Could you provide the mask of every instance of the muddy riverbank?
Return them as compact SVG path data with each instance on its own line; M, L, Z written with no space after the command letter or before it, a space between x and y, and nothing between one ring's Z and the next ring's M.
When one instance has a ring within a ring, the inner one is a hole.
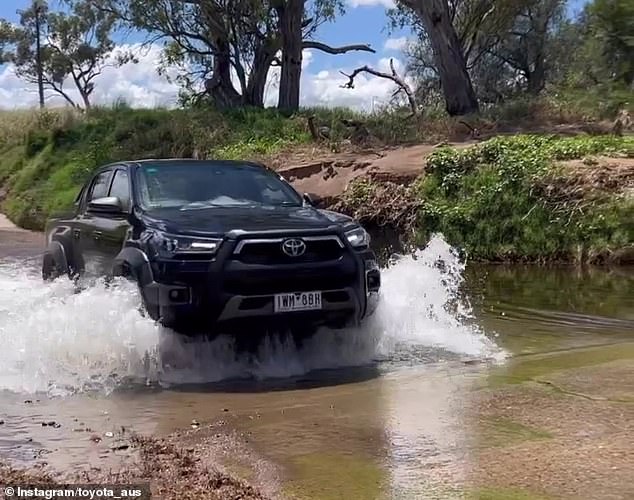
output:
M5 250L0 265L0 334L5 362L0 371L0 457L16 469L62 477L100 478L121 472L124 478L151 478L159 498L187 498L185 492L210 483L218 488L217 497L324 499L585 498L630 499L634 494L631 478L634 435L634 270L519 266L461 266L443 243L437 241L416 259L406 259L386 270L383 308L372 326L357 332L322 332L302 350L272 337L254 354L238 353L226 338L214 343L186 343L140 318L132 290L95 286L77 294L66 283L41 284L35 262L26 256L38 253L37 248L13 237L16 231L0 231Z

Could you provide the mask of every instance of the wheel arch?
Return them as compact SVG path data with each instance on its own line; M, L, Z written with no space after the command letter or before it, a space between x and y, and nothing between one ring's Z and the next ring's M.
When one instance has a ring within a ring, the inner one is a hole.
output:
M67 252L62 242L55 240L51 240L47 246L42 257L42 278L45 280L53 279L58 276L63 275L71 276L72 271L68 261Z
M134 278L142 288L150 284L154 281L153 274L147 255L140 249L133 247L126 247L114 258L112 273L115 276L126 276Z

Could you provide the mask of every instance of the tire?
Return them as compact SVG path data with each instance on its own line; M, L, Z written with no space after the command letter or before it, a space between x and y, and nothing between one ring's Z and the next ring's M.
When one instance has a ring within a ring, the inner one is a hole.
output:
M151 304L147 301L142 289L139 285L138 288L141 296L142 302L142 306L144 310L151 319L155 321L160 321L160 307L155 304Z
M146 296L135 274L128 265L123 265L113 270L112 275L116 277L122 277L133 283L137 286L138 291L141 298L142 306L142 313L147 314L152 320L157 321L160 319L160 310L159 305L151 304L147 301Z
M301 328L297 327L292 329L291 332L291 336L294 342L298 349L302 348L306 342L310 341L318 331L318 328L313 326L306 326Z
M68 265L64 262L58 262L54 255L48 251L44 253L42 265L42 277L44 281L52 281L64 275L70 279L71 275Z

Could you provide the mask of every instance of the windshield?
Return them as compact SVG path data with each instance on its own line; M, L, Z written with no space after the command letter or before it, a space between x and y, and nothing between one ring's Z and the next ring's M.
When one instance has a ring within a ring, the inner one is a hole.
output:
M235 164L193 163L171 163L167 164L143 164L139 170L138 179L142 206L147 209L158 208L179 208L183 210L190 210L220 206L302 206L302 199L292 188L272 172L256 166Z

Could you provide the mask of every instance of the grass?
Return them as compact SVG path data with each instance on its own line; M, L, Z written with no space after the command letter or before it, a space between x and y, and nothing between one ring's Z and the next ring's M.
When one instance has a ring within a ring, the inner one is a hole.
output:
M459 120L442 115L435 109L426 110L419 119L406 119L407 110L385 110L367 115L343 108L307 108L288 118L275 110L246 108L222 112L204 107L172 110L164 109L133 109L121 103L111 108L97 108L84 113L67 109L11 111L0 111L0 208L19 226L40 230L51 213L69 207L82 184L97 166L122 160L164 157L188 157L265 160L312 142L306 120L313 115L318 126L326 126L330 133L325 145L337 152L350 140L351 132L342 121L363 122L369 140L356 145L392 145L441 139L466 133ZM586 238L590 249L618 247L626 237L621 223L626 207L618 203L604 203L592 218L584 217L585 226L574 220L575 235L564 222L551 224L549 208L533 208L534 197L523 190L518 198L518 187L553 159L574 158L595 152L623 150L623 141L603 138L564 143L524 138L514 142L492 141L483 148L466 152L441 151L433 158L434 172L420 188L428 202L420 225L427 230L438 229L476 256L495 259L522 256L533 259L543 255L568 254L573 243ZM609 93L608 98L548 96L530 101L519 99L483 112L483 120L493 121L503 128L507 124L576 120L586 116L594 119L615 114L622 99ZM482 215L499 200L503 213L512 214L511 220L483 227ZM535 147L542 148L541 152L524 159L524 151ZM515 234L529 213L524 235ZM584 110L563 103L582 102ZM477 222L475 230L468 229L473 220ZM476 194L472 201L459 198Z
M285 493L289 498L302 499L310 499L317 498L325 500L333 499L376 499L384 497L386 474L371 458L333 453L314 453L294 458L290 476L284 489Z
M545 500L549 497L547 497L516 489L498 488L482 488L482 489L469 493L466 498L469 500Z
M301 118L289 119L274 111L250 110L246 109L222 114L208 110L133 110L122 106L111 109L96 109L85 115L68 112L64 110L39 112L0 112L0 187L7 194L1 207L14 222L29 229L41 229L47 217L52 213L70 206L80 187L94 169L103 164L123 160L163 157L193 157L246 158L270 154L282 148L307 142L309 137Z
M444 148L437 151L427 160L427 174L415 186L416 197L424 202L418 216L418 237L424 241L433 233L441 232L452 245L458 246L473 258L492 261L515 261L574 260L583 256L583 260L599 260L617 250L633 243L634 202L631 197L576 184L571 187L566 184L568 178L557 162L564 160L580 159L593 154L611 155L616 154L633 155L634 139L609 136L562 138L532 135L519 135L511 138L496 138L475 147L459 150Z
M634 157L634 136L620 137L610 135L563 137L544 135L518 135L510 137L497 137L471 147L458 149L447 147L438 148L426 161L425 173L408 187L361 178L350 185L337 208L358 218L366 224L387 225L396 229L418 245L424 245L433 234L441 233L451 245L458 248L470 259L495 262L551 262L556 261L602 263L619 261L634 244L634 198L627 191L627 179L632 177L631 166L623 171L602 165L592 155ZM564 162L582 159L582 170Z
M307 117L314 116L318 126L327 126L330 131L328 143L336 151L349 133L341 120L364 121L370 135L382 144L397 143L415 139L418 133L417 124L404 122L397 111L365 116L347 109L306 108L290 118L272 109L256 109L246 108L222 112L207 108L168 110L164 109L132 109L122 104L111 108L96 108L85 114L65 109L37 111L0 111L0 208L18 225L31 229L42 229L46 219L54 212L70 207L80 187L94 169L107 163L130 159L187 157L262 160L312 141L307 124Z

